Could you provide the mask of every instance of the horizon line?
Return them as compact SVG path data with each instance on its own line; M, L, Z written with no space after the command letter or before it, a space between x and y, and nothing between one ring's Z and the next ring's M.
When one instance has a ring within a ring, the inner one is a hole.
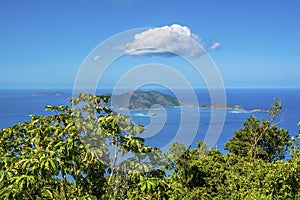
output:
M213 89L226 89L224 90L229 89L300 89L300 87L233 87L215 88L200 87L196 87L191 89L208 89L206 90ZM19 87L21 88L0 88L0 90L72 90L75 88L57 88L53 87L37 88L25 88ZM138 88L141 89L171 89L184 90L188 90L192 88L170 88L152 87L148 87L146 88ZM105 88L98 88L95 90L111 90L115 88L112 88L107 87ZM131 89L133 88L117 88L120 90L126 90ZM81 88L77 90L90 90L92 89L86 88Z

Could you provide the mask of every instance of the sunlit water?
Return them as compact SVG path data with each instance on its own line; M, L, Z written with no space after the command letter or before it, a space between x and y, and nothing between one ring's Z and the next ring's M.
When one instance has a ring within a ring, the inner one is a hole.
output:
M146 126L147 129L143 136L146 140L146 144L151 146L162 147L169 143L175 136L180 125L182 112L188 112L187 119L183 123L190 123L191 126L197 122L198 128L191 146L195 146L197 141L203 140L206 134L208 127L211 122L211 111L207 109L200 109L200 120L195 119L197 109L191 107L186 109L176 108L166 108L162 110L130 110L131 119L136 123ZM44 109L46 105L67 105L72 94L72 90L0 90L0 128L4 128L23 121L29 121L28 115L32 114L43 115L52 114ZM296 135L299 129L296 124L300 121L300 89L231 89L226 91L228 104L239 105L247 110L258 109L267 110L274 101L273 98L281 99L283 103L283 109L279 120L280 122L278 126L289 130L292 135ZM252 113L245 111L226 111L226 120L220 136L215 144L215 148L219 148L222 150L223 146L233 135L234 131L242 128L245 120L251 115L261 116L267 118L266 112ZM200 88L196 93L200 105L210 104L210 97L208 91ZM186 129L184 134L195 134ZM97 93L106 93L110 91L104 90ZM187 95L185 101L190 101ZM161 91L161 92L170 93L170 91Z

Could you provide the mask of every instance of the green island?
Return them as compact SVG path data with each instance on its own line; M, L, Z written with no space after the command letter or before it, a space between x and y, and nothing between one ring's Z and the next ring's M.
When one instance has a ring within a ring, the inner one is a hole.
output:
M268 111L269 118L265 119L256 117L252 115L244 123L243 128L232 133L232 137L225 145L226 153L222 153L218 148L208 148L204 142L200 141L195 149L176 142L170 146L169 152L163 152L158 148L145 145L145 139L140 137L145 128L132 122L130 118L115 112L102 103L108 103L110 96L96 96L88 94L81 94L76 98L72 99L69 106L55 106L49 105L45 107L54 114L45 116L30 115L30 122L21 122L13 126L0 130L0 199L9 200L14 199L27 200L44 199L63 200L84 199L89 200L144 199L159 200L176 199L180 200L219 199L300 199L300 148L299 144L300 132L294 138L287 130L277 127L276 119L280 114L282 107L280 102L275 102ZM121 159L120 155L128 155L127 159ZM162 99L157 96L151 99ZM115 149L114 153L108 150Z
M133 92L128 92L123 94L117 95L112 96L114 105L113 104L114 107L118 107L122 109L143 110L154 109L158 109L161 107L159 106L166 107L176 107L180 106L180 103L177 98L173 97L173 96L158 92L159 91L147 91L137 90Z
M201 108L206 109L219 110L223 110L236 111L253 112L251 113L256 112L263 112L263 110L261 109L257 109L247 110L241 106L239 105L224 104L224 103L217 102L215 103L206 105L202 105L198 107Z
M122 94L113 96L113 100L114 102L113 106L122 109L138 110L161 109L161 107L178 107L182 106L195 107L195 106L185 102L180 102L176 97L156 91L149 91L137 90L133 92L129 92ZM223 104L225 103L216 102L211 104L196 106L202 109L223 110L236 111L259 112L263 111L261 109L257 109L247 110L239 105Z

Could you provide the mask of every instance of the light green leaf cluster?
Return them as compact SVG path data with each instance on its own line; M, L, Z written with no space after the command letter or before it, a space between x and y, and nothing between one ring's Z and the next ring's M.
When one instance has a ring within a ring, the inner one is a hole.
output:
M232 138L224 147L230 152L224 155L218 149L209 149L202 141L198 142L198 147L193 149L175 142L170 148L169 153L163 153L159 149L143 145L146 141L138 135L144 131L144 127L133 123L128 116L123 116L107 107L109 96L96 96L88 94L80 94L70 102L73 107L63 106L45 106L54 114L49 116L42 116L30 115L30 122L25 122L0 130L0 199L23 199L27 200L44 199L84 199L88 200L105 199L127 199L172 200L183 199L187 200L212 199L300 199L300 148L299 144L300 132L297 137L291 137L286 129L277 128L276 118L279 114L281 109L281 102L276 103L268 112L271 119L258 119L252 115L244 124L244 128L235 132ZM289 151L290 158L284 159ZM128 159L122 160L126 155Z

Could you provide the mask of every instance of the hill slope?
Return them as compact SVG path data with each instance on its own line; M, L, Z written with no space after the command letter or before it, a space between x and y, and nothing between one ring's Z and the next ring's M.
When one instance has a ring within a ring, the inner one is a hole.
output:
M155 108L157 104L164 107L171 107L180 106L180 104L177 98L170 95L165 94L155 91L148 91L136 90L136 91L123 94L119 95L114 95L113 98L112 96L113 100L112 106L122 108L129 109L144 109ZM129 107L128 104L128 99L129 101Z

